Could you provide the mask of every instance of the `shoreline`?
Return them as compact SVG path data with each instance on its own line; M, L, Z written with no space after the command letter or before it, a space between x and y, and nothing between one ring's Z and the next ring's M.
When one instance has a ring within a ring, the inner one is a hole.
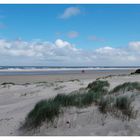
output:
M90 68L82 67L84 68L44 68L40 69L38 68L24 69L20 69L16 68L18 69L14 68L4 69L0 69L0 72L34 72L34 71L38 72L36 71L41 72L48 71L46 72L55 71L64 71L62 72L67 71L79 71L83 70L88 71L101 71L116 70L135 70L139 68L140 67L129 67L131 68L127 67L126 68L124 67L117 67L119 68L115 67L111 67L103 68L105 67L101 68L103 67L92 68L88 67Z

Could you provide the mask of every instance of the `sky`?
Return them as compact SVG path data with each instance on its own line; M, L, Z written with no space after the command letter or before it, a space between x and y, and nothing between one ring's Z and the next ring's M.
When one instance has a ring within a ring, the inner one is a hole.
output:
M10 4L8 5L0 4L0 65L19 65L60 66L139 66L140 64L140 5L124 4L64 4L18 4Z

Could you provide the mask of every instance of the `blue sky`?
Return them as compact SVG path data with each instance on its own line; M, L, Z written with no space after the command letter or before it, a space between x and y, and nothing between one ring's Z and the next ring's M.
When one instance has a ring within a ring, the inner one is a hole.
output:
M83 4L65 4L51 5L47 4L39 5L40 4L34 5L14 5L4 5L0 4L0 37L1 59L0 65L68 65L139 65L138 58L139 60L140 42L140 5L111 5L105 4L100 5L90 4L87 5ZM74 56L75 61L71 61ZM114 59L115 55L117 59Z

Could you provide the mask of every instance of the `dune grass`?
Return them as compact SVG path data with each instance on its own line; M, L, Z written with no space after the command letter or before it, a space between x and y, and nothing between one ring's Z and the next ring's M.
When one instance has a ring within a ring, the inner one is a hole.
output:
M128 110L130 108L131 102L131 98L126 96L121 96L116 98L115 107L121 110Z
M109 81L105 81L97 80L93 82L88 85L87 88L88 89L91 91L97 92L101 92L106 93L107 92L107 88L111 85L107 82Z
M60 113L62 113L62 108L65 107L70 107L74 106L80 108L86 107L90 105L94 102L98 100L96 99L100 97L98 96L97 95L97 94L89 92L87 93L79 94L81 93L67 95L63 94L59 94L55 97L47 100L43 100L37 103L34 108L27 116L25 122L24 127L36 127L40 125L43 121L47 121L49 124L49 122L53 122L55 118L59 116Z
M107 113L109 111L109 107L111 103L109 99L110 98L106 98L104 97L100 99L98 106L100 112L103 113Z
M73 106L77 103L75 102L76 94L67 95L63 94L59 94L54 98L54 102L57 102L60 106L64 107L68 107Z
M43 100L37 103L34 108L28 115L26 118L26 121L24 125L26 127L36 127L40 125L43 121L47 120L47 122L53 122L56 116L57 117L58 117L60 112L60 108L58 103L57 105L57 102L54 102L53 99L49 99L47 100Z
M57 102L60 106L65 107L69 107L73 106L80 107L84 107L90 105L94 102L97 102L101 97L102 96L107 92L107 88L105 87L109 87L109 83L106 81L98 81L100 80L96 81L88 85L88 88L87 86L88 91L84 93L79 93L79 92L67 95L63 94L59 94L54 98L54 102Z
M108 112L112 114L116 117L122 118L121 117L126 120L128 119L129 120L136 117L136 115L137 111L135 111L133 106L132 105L132 101L133 101L132 97L124 96L117 96L119 97L114 96L112 97L102 98L99 103L99 107L98 107L100 112L105 114L106 113Z
M126 97L116 96L112 94L107 94L109 93L108 88L109 88L109 84L107 81L103 81L97 80L88 85L85 91L82 93L79 91L76 92L78 93L72 93L68 95L63 94L59 94L53 98L45 100L43 100L37 103L31 112L27 115L24 126L27 127L32 127L34 128L40 126L42 122L47 121L48 123L54 121L56 117L60 117L58 116L63 113L63 108L73 107L81 108L89 106L92 104L98 105L100 112L105 113L109 112L113 112L114 109L120 110L123 114L131 118L133 113L133 109L132 104L131 106L132 101L131 99ZM138 89L140 88L139 83L135 82L133 83L125 83L114 88L111 92L117 92L122 90L123 89L127 90Z
M115 87L110 93L122 92L123 93L127 91L140 90L140 83L136 82L128 82L124 83Z
M126 116L130 119L130 118L134 118L135 113L133 109L132 102L133 101L131 97L124 96L120 96L116 98L116 102L115 102L114 106L118 109Z
M55 118L59 116L60 113L62 113L62 108L65 107L70 107L74 106L79 108L86 107L90 105L95 102L98 102L99 98L102 96L102 92L100 91L104 91L104 87L107 85L106 82L100 81L95 81L90 88L90 86L88 86L89 91L85 92L87 93L82 93L82 94L78 92L79 93L74 93L67 95L63 94L59 94L55 97L47 100L43 100L37 103L31 112L27 115L24 126L27 127L36 127L40 125L43 121L52 122L53 122ZM94 83L97 86L93 86Z

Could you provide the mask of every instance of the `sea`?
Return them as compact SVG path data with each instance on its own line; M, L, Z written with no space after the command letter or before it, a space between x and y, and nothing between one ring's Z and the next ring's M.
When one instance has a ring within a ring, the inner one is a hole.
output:
M84 72L86 71L90 72L95 71L104 71L121 70L135 70L140 68L140 66L0 66L0 75L43 75L60 74L69 74L78 73L84 71Z

